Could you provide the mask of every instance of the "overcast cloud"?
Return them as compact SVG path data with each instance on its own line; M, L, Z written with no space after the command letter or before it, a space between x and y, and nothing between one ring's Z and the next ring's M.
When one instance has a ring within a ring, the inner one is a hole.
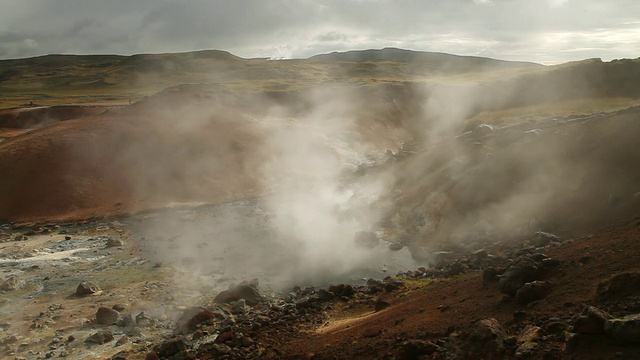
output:
M298 0L0 0L0 59L28 57L53 53L84 54L121 54L178 52L205 49L227 50L241 57L303 58L324 52L390 47L546 63L557 63L594 57L605 60L640 57L640 1L632 0Z

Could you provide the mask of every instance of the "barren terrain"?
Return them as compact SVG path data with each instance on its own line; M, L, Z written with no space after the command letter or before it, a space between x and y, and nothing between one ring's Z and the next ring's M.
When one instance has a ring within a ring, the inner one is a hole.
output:
M118 56L53 56L0 62L0 180L1 356L8 358L216 359L336 359L639 358L640 234L640 96L638 59L604 63L595 59L549 67L533 64L386 49L317 56L306 60L272 61L240 58L218 51L177 54Z

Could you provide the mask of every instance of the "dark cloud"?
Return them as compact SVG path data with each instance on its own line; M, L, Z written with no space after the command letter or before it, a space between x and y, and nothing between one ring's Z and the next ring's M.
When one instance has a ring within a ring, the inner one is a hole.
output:
M50 53L113 53L122 54L185 51L208 48L227 50L244 57L305 57L328 51L396 46L418 50L448 52L465 55L481 55L506 59L557 62L593 57L608 59L624 57L633 58L640 56L640 24L636 15L640 13L640 2L624 0L607 1L587 0L433 0L429 1L409 0L212 0L179 1L175 0L102 1L96 0L0 0L0 58L32 56Z

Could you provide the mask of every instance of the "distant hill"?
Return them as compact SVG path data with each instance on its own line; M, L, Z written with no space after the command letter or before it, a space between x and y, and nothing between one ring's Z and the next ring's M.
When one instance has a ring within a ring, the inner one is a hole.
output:
M324 61L391 61L414 62L429 62L435 65L449 65L454 67L467 66L485 66L489 65L494 66L523 67L543 67L543 65L531 62L521 62L498 60L484 57L466 56L461 56L443 53L416 51L394 48L384 48L382 49L356 50L344 52L334 52L312 56L307 60Z

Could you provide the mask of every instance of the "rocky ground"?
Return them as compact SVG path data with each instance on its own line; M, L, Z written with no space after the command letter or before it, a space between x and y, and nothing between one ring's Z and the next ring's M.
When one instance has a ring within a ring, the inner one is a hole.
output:
M579 359L636 358L640 356L640 268L640 219L585 234L562 234L534 233L526 243L477 242L445 247L432 254L431 266L418 266L358 280L328 284L303 284L276 292L263 273L260 279L218 278L215 286L202 286L203 280L188 283L183 276L200 277L189 270L189 260L177 257L174 262L159 261L148 248L152 242L137 235L138 228L150 215L136 217L62 224L4 224L1 233L2 296L0 335L2 357L10 359L77 358L146 359L296 359L300 358L325 359L379 358L384 359L495 359L510 358ZM220 208L182 212L184 216L220 214ZM380 241L369 245L388 248L388 242Z

